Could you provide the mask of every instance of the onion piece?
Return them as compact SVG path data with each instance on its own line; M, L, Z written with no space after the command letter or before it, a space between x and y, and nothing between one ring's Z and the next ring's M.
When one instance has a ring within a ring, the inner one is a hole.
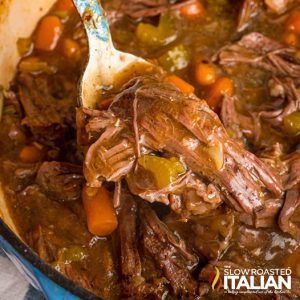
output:
M266 5L271 11L276 13L279 14L285 12L287 8L289 0L266 0L264 1Z
M222 169L224 162L224 155L223 146L221 142L217 140L212 143L213 144L208 145L208 153L214 162L216 167L218 170Z

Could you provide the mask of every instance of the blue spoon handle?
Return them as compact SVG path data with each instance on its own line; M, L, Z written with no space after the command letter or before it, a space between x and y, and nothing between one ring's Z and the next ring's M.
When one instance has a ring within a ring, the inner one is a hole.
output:
M110 42L110 34L108 24L104 12L103 8L97 0L73 0L74 4L75 5L80 16L84 24L90 45L90 47L92 43L94 47L96 40L106 43Z

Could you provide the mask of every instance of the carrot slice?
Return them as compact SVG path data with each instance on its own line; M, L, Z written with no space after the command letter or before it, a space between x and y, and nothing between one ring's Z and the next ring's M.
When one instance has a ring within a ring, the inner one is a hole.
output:
M203 17L205 13L205 10L202 4L199 0L195 0L194 3L187 5L181 8L180 11L181 15L187 18L192 19Z
M215 69L212 64L204 62L201 62L197 64L195 68L195 79L197 82L199 84L203 86L211 85L212 84L216 81L217 77L217 75Z
M96 235L103 236L111 234L117 227L118 223L115 211L107 190L103 186L99 188L92 188L85 186L82 193L83 204L87 219L88 228L91 233Z
M60 20L57 16L46 16L41 20L35 33L34 40L34 44L37 49L45 51L51 51L55 49L61 36L63 32L63 25Z
M300 11L296 11L296 12L291 14L287 19L285 25L285 30L291 32L293 32L297 34L300 34Z
M165 81L166 81L173 84L178 88L184 93L186 94L190 94L194 92L194 87L179 77L175 75L170 75L166 77L165 76Z
M208 93L206 98L207 100L208 105L213 109L215 109L218 105L222 97L221 96L225 94L229 95L227 96L232 96L234 92L234 86L233 82L230 78L226 77L219 77L214 84L209 87Z
M67 38L63 40L62 46L63 54L68 58L74 58L78 52L80 48L79 44L75 41L69 38Z
M44 153L43 149L38 147L34 145L25 145L21 150L19 154L19 158L22 159L20 160L26 163L35 163L40 161L43 159Z
M60 0L56 3L55 8L56 10L61 11L65 11L70 13L71 12L75 10L75 8L72 0Z

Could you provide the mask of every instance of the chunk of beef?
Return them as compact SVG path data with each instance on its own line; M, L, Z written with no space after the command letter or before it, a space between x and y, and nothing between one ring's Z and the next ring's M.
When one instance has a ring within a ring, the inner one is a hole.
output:
M40 167L37 174L36 182L42 189L45 194L57 201L63 202L66 201L72 201L80 199L81 195L81 191L83 184L84 179L82 172L82 167L68 163L60 162L54 162L44 162Z
M240 226L237 231L234 238L232 240L233 246L231 252L230 250L226 253L226 257L239 264L243 259L249 263L249 266L260 265L270 261L273 265L279 265L284 263L286 259L286 253L292 253L297 249L298 245L297 241L273 227L274 228L266 230L260 229L255 229L251 227L244 226Z
M27 238L28 240L28 244L31 246L41 259L45 260L48 263L54 262L57 254L57 250L58 250L53 242L51 242L54 233L50 230L40 225L37 225L32 231L28 233Z
M39 164L22 163L18 162L14 162L10 160L6 160L4 161L3 162L3 169L6 174L10 174L10 176L8 176L9 181L8 182L9 186L13 191L18 192L22 190L34 182L37 172L38 172Z
M41 75L37 77L33 75L25 74L21 73L18 77L18 83L20 99L22 105L25 113L25 117L22 121L22 124L28 126L36 138L40 141L49 145L58 144L63 141L69 129L74 123L75 110L72 98L59 98L52 95L50 84L51 79L46 76L48 75Z
M17 194L17 204L15 208L16 219L16 226L25 237L28 232L37 231L39 236L41 234L52 244L51 249L59 249L71 246L75 244L78 245L88 245L92 237L83 221L79 220L77 216L63 205L46 197L41 191L41 189L36 185L29 186L21 192ZM26 218L24 216L24 210L27 210ZM37 230L40 225L42 230ZM38 238L28 240L38 240Z
M168 11L178 9L183 6L191 4L195 2L195 0L180 0L176 1L164 0L129 0L125 2L121 0L108 1L108 2L104 4L104 7L108 13L108 21L111 25L122 18L122 17L127 16L134 19L138 19L144 17L150 17L159 15Z
M253 215L245 213L241 213L239 216L239 219L242 223L253 226L257 228L264 228L268 227L270 228L276 226L279 213L283 205L283 199L279 198L275 199L267 199L265 202L264 208L261 210L253 217Z
M206 216L200 217L194 217L191 221L191 228L193 233L193 244L196 250L202 254L209 260L218 260L221 256L226 250L229 245L233 233L234 223L234 214L230 211L224 211L219 209Z
M98 290L94 288L91 282L91 281L86 274L86 273L81 270L77 267L73 266L70 264L60 264L58 268L57 266L58 271L75 283L87 290L91 292L96 294Z
M300 229L299 220L293 220L293 216L297 215L297 211L299 211L300 197L300 153L298 149L292 156L288 161L289 167L289 176L287 182L285 186L286 190L287 190L285 199L284 204L279 216L279 225L282 231L290 233L295 239L300 240Z
M249 26L252 19L258 14L259 10L259 0L243 0L242 6L241 6L238 18L238 22L237 31L240 32L244 30Z
M9 152L13 151L14 147L21 144L26 143L27 136L27 132L25 128L21 125L22 111L16 95L14 92L10 91L8 92L4 92L2 98L2 91L0 94L0 119L1 123L0 142L0 154L5 154ZM8 137L13 143L7 143ZM2 108L1 103L3 106Z
M119 225L120 253L122 281L122 292L126 298L127 297L145 298L149 295L152 295L159 300L166 289L165 285L168 281L163 278L158 278L152 283L146 283L145 279L142 275L142 264L139 252L138 251L137 217L137 203L133 200L132 196L122 193L122 204L121 211L119 215Z
M123 291L126 296L132 296L140 285L144 283L144 279L141 274L142 270L141 262L137 246L137 205L135 201L129 196L124 199L120 214L119 215L119 227L118 227L120 243L120 256L121 262L120 262L122 277L122 283Z
M254 67L269 71L276 76L288 76L294 78L298 78L300 75L300 61L295 57L296 49L291 47L287 47L282 44L263 35L257 32L252 32L242 37L242 39L236 43L224 47L218 54L218 61L221 65L230 66L240 63L243 64L248 64Z
M103 179L116 181L130 172L134 172L133 168L139 155L152 151L170 154L181 157L188 167L188 171L192 171L207 182L211 183L222 192L226 201L237 210L250 213L263 209L263 197L267 197L266 191L277 196L281 194L281 187L279 182L266 165L253 155L229 138L217 115L209 109L206 103L193 96L184 95L171 84L165 83L156 77L148 76L133 79L126 85L121 93L116 96L109 110L116 118L115 126L109 126L97 141L89 149L86 156L84 168L84 172L89 185L100 185Z
M191 297L196 295L196 289L197 285L190 272L198 264L198 257L190 251L183 240L170 231L166 225L160 220L148 204L142 202L140 205L140 209L141 229L143 242L146 252L150 254L160 268L162 269L165 276L168 280L173 290L176 295L190 296Z

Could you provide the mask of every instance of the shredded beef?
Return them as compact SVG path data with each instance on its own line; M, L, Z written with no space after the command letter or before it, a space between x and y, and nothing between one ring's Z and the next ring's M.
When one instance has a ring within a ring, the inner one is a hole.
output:
M244 64L248 64L254 67L260 68L267 71L272 72L273 75L278 76L288 76L292 78L296 78L300 76L300 61L295 57L296 49L291 47L287 47L282 44L263 35L257 32L252 32L242 37L241 40L236 43L224 47L218 54L218 63L227 66L231 66L239 63Z
M270 95L276 97L278 101L273 100L271 104L270 103L267 111L263 107L257 114L258 117L273 125L273 126L277 126L282 125L283 119L290 114L300 109L300 90L296 87L295 83L291 78L287 78L281 79L275 77L270 80L269 84L270 90Z
M161 221L159 219L153 210L146 203L142 202L140 206L140 210L141 228L143 243L146 250L152 257L160 268L162 269L165 276L168 280L173 290L176 295L188 296L191 297L196 295L196 290L197 284L190 272L197 264L198 260L197 256L190 251L183 240L170 231L166 225Z
M296 215L299 210L300 198L300 153L298 149L291 157L288 162L289 166L289 170L288 174L289 174L287 182L285 186L286 190L287 190L285 199L284 204L279 216L279 225L282 231L290 233L296 240L300 241L300 229L299 220L293 220L293 216Z
M263 199L266 190L278 197L281 193L281 187L278 180L263 162L229 138L217 115L209 109L205 101L201 101L194 96L184 95L171 85L160 81L155 77L147 76L133 79L126 85L121 93L115 97L109 111L115 118L115 124L107 127L100 137L89 149L86 156L84 167L84 173L88 183L93 186L100 186L102 180L117 181L123 176L134 171L137 156L151 151L171 153L182 158L191 171L210 183L220 191L229 205L233 206L236 210L251 213L261 210L264 206Z
M196 215L203 214L215 209L222 203L221 194L217 187L213 184L207 184L194 174L189 172L186 173L177 180L165 188L157 189L154 182L145 174L145 171L137 166L134 173L127 179L128 186L131 192L150 202L161 202L168 205L169 204L172 209L183 218L187 218L191 215ZM176 193L180 189L181 194Z
M259 10L259 0L243 0L243 3L240 9L239 15L238 18L238 22L237 31L240 32L246 29L250 24L251 20L258 14Z
M257 139L256 137L260 135L257 132L254 120L251 115L248 116L244 115L237 111L235 104L238 99L235 97L231 97L227 95L224 95L221 107L220 117L224 126L231 136L237 140L245 144L245 138L250 140Z
M177 1L163 0L130 0L126 1L118 0L114 0L105 4L104 6L108 13L108 21L111 25L116 22L122 18L122 17L127 16L134 19L138 19L144 17L150 17L159 15L168 11L178 9L183 6L191 4L195 2L195 0L181 0Z
M252 215L246 213L242 213L239 215L239 219L242 223L253 226L257 228L261 228L270 227L276 226L279 213L283 205L283 201L280 197L275 199L269 199L265 201L265 204L263 209L258 212L257 213L254 218Z
M153 282L147 282L142 273L143 268L141 258L138 249L137 216L137 204L130 195L122 193L122 204L121 211L119 215L119 227L118 227L120 243L120 260L122 279L122 290L124 297L145 298L150 295L154 296L156 299L160 299L166 290L166 284L169 282L163 277L154 279Z

